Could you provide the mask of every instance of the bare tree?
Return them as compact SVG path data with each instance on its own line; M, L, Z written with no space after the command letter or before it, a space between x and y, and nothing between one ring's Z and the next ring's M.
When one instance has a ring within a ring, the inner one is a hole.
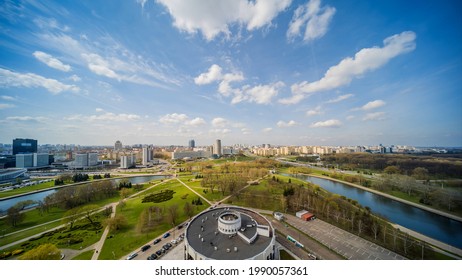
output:
M26 214L22 213L20 209L14 206L12 207L11 207L7 210L7 214L6 218L13 227L16 227L19 223L23 221L25 217L25 215Z
M190 219L193 216L194 212L194 207L188 202L186 202L183 207L183 208L185 215L189 217Z
M178 206L176 205L171 205L171 206L167 208L167 214L166 218L168 223L174 226L176 225L176 220L178 217Z

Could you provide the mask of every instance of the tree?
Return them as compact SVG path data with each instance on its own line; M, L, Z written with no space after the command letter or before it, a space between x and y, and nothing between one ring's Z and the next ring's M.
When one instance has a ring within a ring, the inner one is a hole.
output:
M10 207L7 211L7 216L6 218L13 227L15 227L24 220L25 216L25 214L21 212L21 211L18 207L14 206L12 207Z
M120 191L120 195L123 199L128 197L131 193L131 191L130 190L126 188L122 188Z
M105 226L109 227L109 230L110 232L117 231L123 228L128 225L128 222L125 216L120 214L118 214L114 217L110 218L108 218L103 222Z
M31 200L26 200L22 201L19 201L19 202L15 204L15 207L19 209L21 211L28 207L29 206L36 204L38 202Z
M70 229L72 229L74 224L81 216L80 209L78 208L72 208L66 212L65 213L63 217L64 224L65 223L69 223L70 227Z
M427 180L429 175L429 171L425 168L421 167L416 167L418 168L413 169L412 174L413 177L418 180Z
M48 244L43 244L33 249L28 251L18 258L21 260L57 260L61 259L61 252L55 245L47 243Z
M98 206L96 205L87 205L80 207L78 210L81 215L85 218L93 225L94 225L94 220L93 222L92 216L94 213L97 208L98 210Z
M384 173L389 174L400 174L401 172L402 171L398 168L400 167L394 166L388 166L384 169Z
M184 205L183 209L186 216L188 216L190 218L193 216L194 212L194 207L188 202L187 201Z
M166 218L168 223L173 225L174 227L176 224L176 220L178 217L178 206L176 205L172 205L167 209L167 213Z

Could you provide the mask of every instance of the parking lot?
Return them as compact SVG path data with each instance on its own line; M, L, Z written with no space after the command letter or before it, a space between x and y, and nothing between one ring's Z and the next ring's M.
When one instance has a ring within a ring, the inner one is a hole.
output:
M405 259L404 257L355 235L317 219L312 221L307 222L290 215L286 215L287 221L290 224L318 241L332 250L343 256L347 259L358 260L401 260Z
M170 251L178 251L177 247L181 249L183 246L179 246L183 241L184 234L185 228L183 227L180 229L176 228L175 230L172 230L154 239L137 249L137 250L126 256L122 259L141 260L149 260L170 259L166 257L171 255ZM132 255L132 257L129 256Z

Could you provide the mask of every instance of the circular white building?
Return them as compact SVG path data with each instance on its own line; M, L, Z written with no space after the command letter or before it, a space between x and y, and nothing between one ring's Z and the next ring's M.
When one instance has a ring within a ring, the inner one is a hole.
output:
M200 260L208 259L225 260L243 260L247 259L266 260L275 259L275 234L274 229L271 224L266 218L259 214L250 210L238 207L224 207L206 210L193 218L186 229L185 238L185 259Z

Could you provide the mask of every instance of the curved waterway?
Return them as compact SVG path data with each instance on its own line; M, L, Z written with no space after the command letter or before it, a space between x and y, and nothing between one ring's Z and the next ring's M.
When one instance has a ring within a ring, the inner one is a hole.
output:
M37 201L41 201L47 196L55 192L60 189L51 189L35 193L23 195L18 197L7 199L0 201L0 215L6 213L7 209L13 206L21 201L30 200ZM129 181L133 184L140 184L154 180L167 178L169 176L159 175L153 175L149 176L140 176L124 178L115 178L110 180L116 182L116 184L122 180L125 179Z
M341 183L325 179L303 175L292 176L315 184L332 193L338 194L357 201L364 207L368 206L372 212L386 218L393 223L398 224L412 230L427 236L458 248L462 248L462 222L457 221L395 200L385 197L357 188Z

